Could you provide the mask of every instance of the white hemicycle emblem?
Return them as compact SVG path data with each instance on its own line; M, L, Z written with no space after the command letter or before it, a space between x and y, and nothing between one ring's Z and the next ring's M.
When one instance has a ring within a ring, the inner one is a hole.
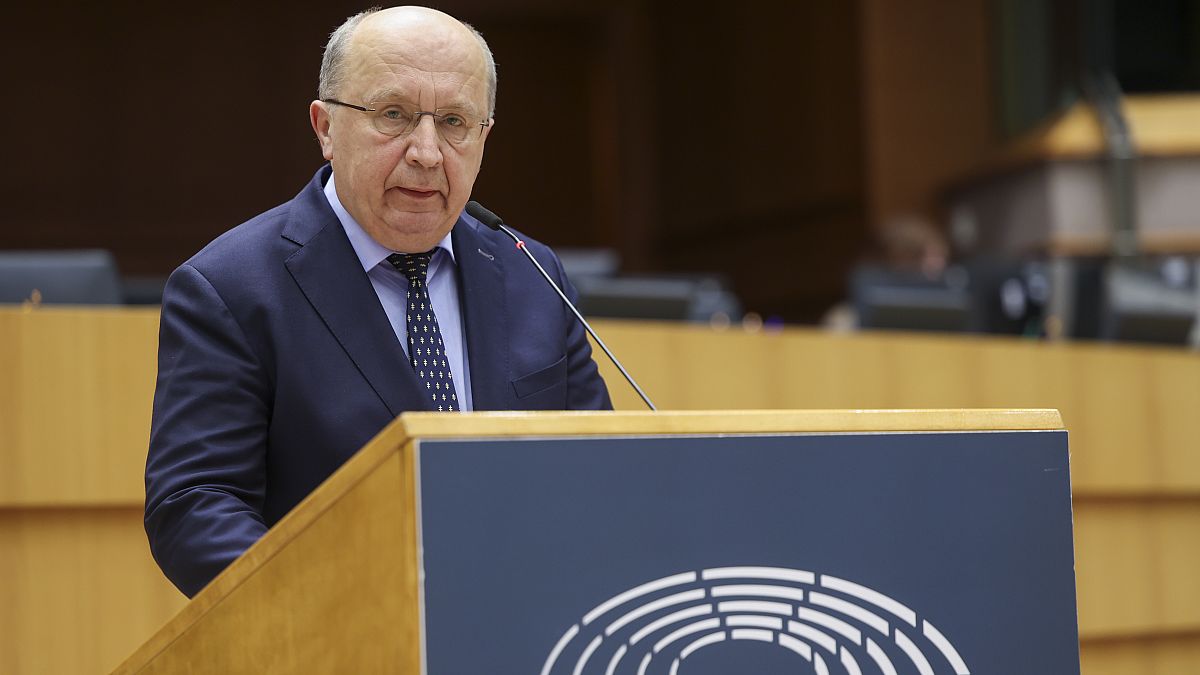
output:
M914 670L921 675L970 675L970 671L956 649L934 625L897 600L861 585L834 576L781 567L721 567L681 573L645 583L604 601L571 626L551 650L540 675L686 675L688 659L698 659L706 647L728 641L756 641L789 651L808 664L796 672L811 672L820 675L893 675Z

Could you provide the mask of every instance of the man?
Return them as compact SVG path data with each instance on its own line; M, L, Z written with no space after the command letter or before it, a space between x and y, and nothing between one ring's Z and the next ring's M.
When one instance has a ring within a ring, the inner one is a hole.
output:
M495 67L485 41L472 28L444 14L424 8L402 7L353 16L331 36L321 68L320 99L310 105L310 117L327 164L295 198L220 236L171 275L164 294L157 387L147 468L146 527L154 556L169 578L188 596L196 593L398 414L407 410L600 409L612 407L582 329L511 241L463 213L494 125ZM529 250L573 294L554 253L529 240Z

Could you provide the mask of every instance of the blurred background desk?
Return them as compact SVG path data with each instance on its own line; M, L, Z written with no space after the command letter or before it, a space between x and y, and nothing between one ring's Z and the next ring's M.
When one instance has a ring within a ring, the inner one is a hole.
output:
M1193 673L1200 658L1200 436L1200 355L1170 349L1021 341L1005 338L868 333L837 335L809 329L754 331L666 323L598 322L597 328L663 409L1011 407L1060 408L1071 436L1079 606L1084 674ZM150 556L142 528L142 482L155 370L157 312L151 309L0 308L0 580L0 673L95 672L110 670L185 603L162 575ZM639 409L640 403L610 366L601 364L618 409Z

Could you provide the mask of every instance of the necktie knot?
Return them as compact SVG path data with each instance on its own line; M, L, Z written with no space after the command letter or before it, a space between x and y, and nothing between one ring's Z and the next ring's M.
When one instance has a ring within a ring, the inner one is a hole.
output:
M425 282L433 252L432 250L422 253L395 253L387 257L387 261L396 269L407 277L410 282Z

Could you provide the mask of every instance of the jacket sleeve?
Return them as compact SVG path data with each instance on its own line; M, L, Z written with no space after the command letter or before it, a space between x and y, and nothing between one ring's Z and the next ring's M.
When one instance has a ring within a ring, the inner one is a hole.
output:
M169 579L186 595L193 596L267 531L261 514L265 490L265 465L272 384L236 320L212 284L196 269L186 264L172 273L164 292L160 330L158 373L146 474L145 527L153 555Z

